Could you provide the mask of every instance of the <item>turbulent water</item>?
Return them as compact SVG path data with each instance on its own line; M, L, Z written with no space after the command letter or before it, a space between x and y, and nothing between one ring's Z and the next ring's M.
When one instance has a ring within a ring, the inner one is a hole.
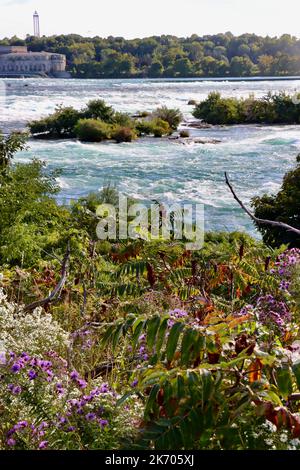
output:
M62 172L59 182L61 189L61 197L66 199L75 198L97 190L107 183L115 184L123 193L143 199L154 199L171 202L196 202L205 204L206 230L245 230L255 234L252 224L235 203L224 183L224 171L228 171L241 198L248 203L252 196L264 193L274 193L279 189L283 174L294 165L296 156L300 151L300 126L235 126L191 131L191 136L221 139L219 144L194 144L184 145L164 139L142 139L131 144L83 144L76 141L31 141L29 151L18 153L16 161L27 161L34 156L46 161L49 169L61 168ZM91 98L101 97L117 110L133 113L137 111L151 110L163 104L181 109L186 119L191 119L191 107L187 105L189 99L201 100L211 91L216 89L226 96L247 96L251 93L261 97L269 91L285 90L292 93L300 89L300 80L283 81L279 80L259 81L248 80L242 81L145 80L65 80L8 79L0 82L0 128L5 132L24 127L27 121L51 113L58 104L72 105L79 109Z

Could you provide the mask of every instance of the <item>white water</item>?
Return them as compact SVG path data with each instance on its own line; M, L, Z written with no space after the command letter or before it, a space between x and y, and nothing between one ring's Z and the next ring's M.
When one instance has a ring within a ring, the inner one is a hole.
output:
M237 126L191 131L192 136L221 139L220 145L202 144L183 145L165 140L143 139L131 144L84 144L74 141L63 141L55 142L31 141L29 151L18 154L17 161L27 161L34 156L46 161L49 169L62 168L62 174L59 180L62 198L72 198L96 191L108 182L115 184L125 193L138 198L205 203L206 229L254 231L252 224L236 205L224 183L223 171L228 171L241 197L248 203L253 195L276 192L280 186L283 174L294 165L296 156L300 151L300 128L296 126L275 126L271 127L249 126ZM240 82L208 81L102 80L19 80L9 79L4 81L6 93L5 99L0 99L0 128L7 132L15 128L22 128L28 120L40 117L53 111L58 104L72 105L80 109L89 99L101 97L116 109L132 113L137 111L150 110L163 104L169 107L179 107L187 118L191 117L191 107L187 105L189 99L201 100L211 91L218 90L225 96L247 96L251 93L261 97L269 91L285 90L292 93L300 89L300 81L248 81Z

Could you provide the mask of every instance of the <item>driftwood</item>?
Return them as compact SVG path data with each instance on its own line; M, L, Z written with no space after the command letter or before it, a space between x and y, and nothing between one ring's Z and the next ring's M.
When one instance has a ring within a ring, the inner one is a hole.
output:
M63 260L62 259L61 272L61 277L58 283L54 289L50 294L49 296L41 300L32 303L26 306L25 306L24 310L25 312L29 312L34 310L39 307L43 307L54 301L60 294L65 284L67 277L67 273L69 265L70 255L70 243L68 243L67 250Z
M226 183L230 190L234 198L238 203L243 210L252 220L258 224L266 225L270 225L276 227L295 233L300 236L300 230L285 223L276 221L272 221L270 220L257 218L249 209L247 209L243 202L239 199L234 190L230 182L229 181L227 173L225 171L225 179Z

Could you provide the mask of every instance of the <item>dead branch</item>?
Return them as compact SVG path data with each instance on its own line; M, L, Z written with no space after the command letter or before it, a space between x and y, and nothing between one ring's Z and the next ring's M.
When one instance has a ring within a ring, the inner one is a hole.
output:
M29 312L34 310L39 307L42 307L49 304L59 296L64 286L67 279L67 273L69 264L70 256L70 244L68 241L67 249L66 253L62 262L61 271L61 277L58 283L54 289L50 294L49 296L39 301L34 302L26 306L25 306L24 310L25 312Z
M295 233L300 236L300 230L285 223L276 221L272 221L270 220L257 218L243 203L238 197L235 192L228 178L227 172L225 172L225 179L226 183L230 190L234 198L238 203L243 210L252 220L258 224L266 225L270 225L276 227Z

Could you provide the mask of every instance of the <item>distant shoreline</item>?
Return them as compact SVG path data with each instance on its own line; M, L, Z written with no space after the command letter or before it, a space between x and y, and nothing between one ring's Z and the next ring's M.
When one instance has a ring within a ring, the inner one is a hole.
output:
M185 82L207 82L211 81L216 82L248 82L254 81L258 82L269 81L296 81L300 80L300 76L260 76L238 77L179 77L181 78L169 77L152 78L148 77L122 77L90 78L83 78L75 77L65 78L45 76L15 76L1 75L0 73L0 80L17 79L33 79L42 80L46 79L57 80L63 80L72 81L76 80L101 81L108 80L125 81L144 81L146 80L152 82L178 82L176 83Z

